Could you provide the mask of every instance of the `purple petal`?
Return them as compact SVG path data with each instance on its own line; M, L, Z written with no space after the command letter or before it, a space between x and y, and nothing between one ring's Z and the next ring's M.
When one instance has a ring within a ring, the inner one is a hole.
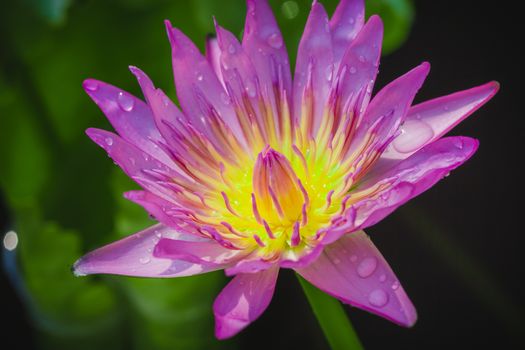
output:
M205 134L210 141L221 151L221 143L209 125L209 118L216 113L225 124L225 128L230 128L240 143L244 142L243 135L236 114L231 105L224 98L226 92L214 71L206 59L199 51L192 41L179 30L166 21L166 26L172 49L173 70L178 99L184 112L190 119L195 128Z
M158 147L158 143L164 140L155 125L151 111L143 101L120 89L109 84L92 79L84 80L83 87L87 93L105 114L112 125L119 135L127 141L135 145L145 152L161 161L169 166L173 166L174 164L167 154Z
M74 264L73 271L78 276L93 274L110 274L145 277L173 277L188 276L216 270L224 267L213 264L198 264L176 259L159 258L152 254L154 248L161 238L165 238L195 242L209 242L210 240L183 233L159 224L100 248L85 255Z
M331 37L328 22L328 17L324 8L321 4L316 2L312 6L298 50L295 74L294 78L293 101L294 106L293 115L294 120L298 121L302 119L302 123L308 123L312 134L309 136L315 136L322 119L334 72Z
M254 255L254 256L245 258L239 261L234 265L225 269L225 274L228 276L232 276L240 274L252 274L261 272L270 268L275 265L275 263L262 260L259 256Z
M339 96L339 104L344 108L355 108L361 114L367 107L378 71L383 33L383 24L379 17L375 15L371 17L355 39L347 49L341 61L336 79L337 98ZM349 106L350 102L352 104L360 103L357 107Z
M208 36L206 40L205 52L205 56L213 70L216 74L220 82L224 85L221 68L220 61L220 50L217 38L212 36Z
M175 170L170 168L121 138L117 135L107 131L93 128L86 130L87 135L96 143L105 150L108 154L124 171L127 175L136 181L144 188L167 201L171 201L176 197L171 189L158 184L158 177L164 177L167 179L176 179L183 184L187 180Z
M362 229L377 223L400 206L431 187L436 183L462 164L474 154L478 147L478 140L466 137L446 137L426 146L406 159L398 162L385 172L375 172L366 176L362 184L354 191L359 192L381 182L390 184L387 188L372 198L366 199L353 205L357 211L355 225L355 229Z
M182 260L199 264L209 264L216 265L220 268L224 268L226 265L230 264L244 255L246 254L238 250L234 250L226 248L216 242L217 241L209 240L200 242L196 242L163 238L156 244L153 255L158 258L165 258L175 260Z
M267 270L253 274L239 274L223 289L216 299L213 306L216 324L215 329L215 334L218 339L225 339L233 336L246 327L260 316L268 306L273 296L279 268L275 266Z
M365 15L364 0L341 0L338 5L330 21L330 25L333 45L334 60L337 66L338 65L346 50L363 26Z
M425 62L393 81L378 92L371 101L361 122L358 127L357 134L347 154L353 154L357 147L361 147L363 139L367 137L371 130L371 126L374 126L374 142L365 150L360 152L373 152L377 151L382 152L385 146L390 142L397 131L402 120L405 116L417 92L423 83L430 69L430 65Z
M410 108L401 128L402 133L394 139L392 143L381 157L388 159L402 159L406 158L424 146L438 139L471 114L483 105L495 95L499 88L498 82L490 82L483 85L424 102Z
M416 321L417 317L415 309L392 270L381 254L362 230L347 235L325 248L323 253L317 260L307 267L296 269L298 273L311 283L320 289L348 304L368 311L383 317L403 326L412 327Z
M181 220L183 221L188 216L181 214L177 215L177 213L180 208L173 203L151 193L147 191L129 191L124 194L124 197L129 200L140 205L152 216L161 223L169 227L178 228L181 224Z
M247 12L242 45L255 67L263 95L269 97L269 102L273 109L274 116L277 120L277 125L281 125L283 116L280 116L281 100L281 94L284 89L287 99L292 90L292 81L287 50L281 33L267 0L247 0Z

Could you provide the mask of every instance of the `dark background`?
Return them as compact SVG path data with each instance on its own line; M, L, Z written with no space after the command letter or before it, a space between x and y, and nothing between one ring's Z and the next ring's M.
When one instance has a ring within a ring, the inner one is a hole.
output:
M432 64L431 72L418 97L420 101L495 80L501 82L501 90L487 105L453 130L452 134L473 136L482 142L477 154L449 177L368 231L370 235L397 274L418 310L419 320L413 329L405 329L356 309L348 309L348 313L366 349L520 349L524 341L524 276L522 227L518 223L523 217L523 182L521 168L523 160L523 105L521 37L519 11L509 2L435 1L415 1L416 17L409 39L393 54L383 57L377 86L381 86L425 60ZM328 348L293 273L283 270L271 306L258 321L239 335L239 340L245 349ZM0 344L7 344L7 348L32 348L35 341L23 307L1 269L0 282L0 308L4 322L0 327ZM0 203L0 222L4 228L8 218L7 209Z

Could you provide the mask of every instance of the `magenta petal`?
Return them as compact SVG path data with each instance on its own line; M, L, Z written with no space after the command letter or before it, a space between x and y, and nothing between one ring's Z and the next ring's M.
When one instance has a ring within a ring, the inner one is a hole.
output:
M93 274L110 274L145 277L171 277L188 276L213 271L224 267L213 264L198 264L176 259L157 258L152 253L154 248L161 238L165 238L196 242L210 241L210 240L183 233L159 224L93 251L80 258L73 266L73 272L78 276Z
M331 37L328 25L328 17L325 10L321 4L316 2L312 6L305 29L298 48L296 67L294 79L293 100L293 118L297 121L301 120L310 124L308 129L312 131L312 137L316 134L322 119L324 113L333 75L335 75L333 61ZM313 115L309 118L305 117L306 112Z
M228 276L233 276L239 274L249 274L258 273L262 271L266 270L272 267L276 263L262 260L256 256L251 257L247 257L239 261L234 265L226 268L224 273Z
M234 135L238 137L239 142L243 143L241 128L234 110L224 97L226 92L213 69L191 40L184 35L181 31L174 27L167 21L166 26L170 42L172 46L172 56L173 70L178 99L184 112L190 119L194 127L205 134L210 141L221 151L221 144L208 124L211 122L205 116L218 115L225 124L224 128L230 128Z
M408 327L412 327L418 318L414 307L392 270L381 254L362 230L347 235L325 248L323 253L317 260L307 267L295 269L298 273L311 283L320 289L348 304L368 311L390 320L400 325Z
M385 172L377 172L366 176L362 184L356 190L365 190L368 186L373 186L379 182L390 183L389 187L372 198L366 199L353 205L357 211L355 225L355 229L362 229L377 223L400 206L428 189L466 161L474 154L478 147L478 140L466 137L446 137L426 146L406 159L398 162Z
M167 238L162 238L155 247L153 255L158 258L166 258L174 260L182 260L194 263L205 264L210 264L219 266L220 268L224 268L226 264L229 264L242 257L245 253L241 251L226 248L212 240L208 240L200 242L196 242L180 240L176 240Z
M365 15L364 0L341 0L338 5L330 21L330 25L332 36L334 58L337 66L338 65L350 43L352 42L363 26Z
M220 82L224 85L220 63L220 50L217 38L212 36L208 36L206 40L205 52L205 56L213 70L216 74Z
M361 114L367 108L378 71L383 35L383 24L379 17L375 15L371 17L355 39L348 48L342 58L337 75L337 92L336 96L340 99L341 106L346 109L350 108L354 108Z
M388 159L403 159L408 157L422 147L438 139L471 114L483 105L495 95L499 88L498 82L490 82L483 85L427 101L410 108L401 128L402 133L394 139L392 143L381 157Z
M156 220L165 225L174 228L178 228L181 223L187 216L181 213L177 214L180 208L173 203L151 193L147 191L129 191L124 194L124 197L129 200L142 206Z
M223 289L216 299L213 306L216 324L215 329L215 334L218 339L225 339L233 336L246 327L263 313L272 299L278 274L279 268L275 266L267 270L253 274L239 274Z
M92 79L88 79L82 84L87 93L105 114L112 125L119 135L126 140L145 152L161 161L169 166L174 164L167 154L158 147L158 143L164 141L155 125L151 111L143 101L120 89L109 84Z
M279 111L280 105L276 102L280 101L280 94L283 89L287 94L291 94L292 86L292 81L288 56L285 44L279 28L267 0L247 0L247 12L244 33L242 43L243 47L251 59L256 70L262 88L269 97L276 113Z

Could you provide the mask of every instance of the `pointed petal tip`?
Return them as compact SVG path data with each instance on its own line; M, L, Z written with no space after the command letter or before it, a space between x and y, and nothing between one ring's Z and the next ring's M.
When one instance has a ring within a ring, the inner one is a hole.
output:
M215 337L219 340L225 340L230 338L234 336L248 326L250 322L242 320L231 318L225 318L215 314Z

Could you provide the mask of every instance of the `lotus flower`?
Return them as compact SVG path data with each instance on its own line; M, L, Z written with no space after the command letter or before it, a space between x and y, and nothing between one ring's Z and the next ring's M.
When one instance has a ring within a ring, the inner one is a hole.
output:
M270 303L280 267L292 269L318 288L346 303L381 316L403 326L412 326L417 318L415 309L391 268L363 230L377 223L407 201L428 189L475 153L479 141L466 137L441 137L497 93L498 84L494 82L412 106L413 99L429 71L429 63L423 63L384 87L371 98L380 58L383 28L380 18L372 15L365 24L363 0L342 0L330 19L320 3L314 1L298 50L295 73L292 79L286 47L270 8L265 0L248 0L246 21L242 43L230 32L216 24L217 38L208 38L204 56L181 31L165 23L172 48L173 70L180 109L137 68L130 68L141 86L146 102L106 83L89 79L84 82L84 89L106 115L118 134L90 128L86 133L144 190L127 192L126 198L144 207L159 223L140 232L89 253L74 263L76 276L101 273L145 277L174 277L194 275L222 269L233 278L216 299L213 308L216 321L216 336L221 339L233 336L260 316Z

